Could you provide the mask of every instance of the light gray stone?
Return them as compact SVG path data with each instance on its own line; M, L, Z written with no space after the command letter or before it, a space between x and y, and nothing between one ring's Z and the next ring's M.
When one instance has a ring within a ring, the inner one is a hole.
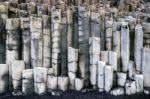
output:
M148 27L150 27L150 23L146 22L143 22L142 25L144 29L145 34L146 33L149 33L150 32L150 28Z
M22 71L22 79L33 79L33 69L26 69Z
M34 67L33 70L34 82L37 83L46 83L47 79L47 68L41 67Z
M144 79L143 75L139 74L136 74L134 78L135 79L136 89L137 94L138 93L143 92L144 88L144 82L143 84Z
M97 82L98 80L97 85L99 90L104 91L104 85L105 81L104 83L105 79L104 73L105 67L105 62L101 61L98 61L97 64L97 71L98 69L97 78Z
M47 73L49 75L53 75L54 73L54 72L53 68L48 68Z
M23 79L22 82L22 91L23 95L29 95L33 94L34 90L34 84L33 79Z
M46 93L46 83L34 83L34 92L37 94L42 94Z
M121 28L121 55L122 63L123 67L122 65L122 71L126 72L128 70L127 65L129 61L130 52L129 51L130 47L129 49L130 45L130 43L129 32L128 23L124 22L123 21Z
M118 72L117 75L117 82L118 86L124 87L125 85L125 84L127 77L126 73L124 73Z
M68 60L69 64L71 62L77 62L78 60L78 54L79 50L71 47L68 47Z
M135 28L135 35L134 48L134 56L136 68L137 71L141 72L142 66L141 68L142 59L142 55L143 41L143 30L141 25L139 24L137 24Z
M118 67L117 69L117 53L112 51L109 51L108 53L109 57L108 55L109 59L108 62L109 60L109 65L111 65L113 67L114 71L117 71Z
M116 69L120 70L121 66L120 67L121 63L121 41L120 43L121 37L121 32L120 31L116 31L114 32L113 33L113 52L114 50L117 54L117 62L118 68Z
M144 78L144 87L150 87L150 76L149 78L150 72L150 67L147 65L150 64L150 49L148 48L143 48L142 51L142 71Z
M106 92L109 92L111 89L113 85L113 67L108 65L107 66L106 64L104 73L105 77L105 87L104 88Z
M96 37L90 37L89 40L89 54L100 54L100 48L101 50L100 45L100 38Z
M48 90L56 90L58 85L58 77L54 76L48 75L47 82L47 86Z
M13 78L12 82L14 91L16 90L20 90L21 92L20 88L21 89L22 80L14 80Z
M72 63L68 63L68 70L69 72L73 72L76 73L77 71L77 67L78 69L77 65L78 67L77 62L70 62Z
M150 94L150 90L146 89L144 89L144 94L149 95Z
M75 82L76 74L72 72L68 72L69 82L69 89L75 89Z
M9 77L8 79L9 75L9 68L7 64L0 64L0 69L1 67L0 72L0 93L4 93L7 92L8 88L9 81L8 83L8 81Z
M127 80L125 86L126 94L129 95L137 93L136 92L136 86L135 81L131 81Z
M100 55L98 54L90 54L90 65L96 65L97 63L100 59Z
M75 78L75 88L77 91L81 91L84 86L84 79L79 78Z
M13 61L12 64L12 79L17 80L21 80L22 76L22 72L25 68L25 66L24 61L20 60L15 60L17 61ZM17 69L16 70L16 68L17 68Z
M129 61L128 66L128 75L130 79L133 79L135 75L136 70L135 69L135 65L133 61Z
M101 54L100 60L106 63L107 65L109 62L109 60L108 51L101 51L101 52L100 56Z
M63 91L69 90L68 89L69 81L68 77L58 77L58 89L59 89Z
M125 92L124 88L120 87L116 88L113 88L115 89L111 90L110 94L115 96L124 95L125 93Z
M97 82L97 65L90 65L90 81L91 85L96 86Z
M99 12L95 12L91 11L90 16L90 27L91 31L90 29L91 35L91 37L100 37L100 22L101 24L100 19L100 13Z
M30 21L29 18L20 18L20 22L22 31L22 38L23 46L22 51L23 49L22 53L22 57L25 63L26 68L30 68L31 62L31 39L30 28L30 24L29 26Z

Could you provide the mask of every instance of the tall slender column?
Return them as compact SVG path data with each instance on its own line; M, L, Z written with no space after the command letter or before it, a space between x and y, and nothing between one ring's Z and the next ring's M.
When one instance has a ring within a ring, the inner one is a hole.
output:
M31 63L32 67L42 67L43 63L42 65L43 62L42 55L43 57L42 53L43 55L42 51L43 49L42 45L43 47L43 43L42 39L43 41L42 37L43 39L42 34L42 19L40 18L34 17L30 17L30 25L31 39Z

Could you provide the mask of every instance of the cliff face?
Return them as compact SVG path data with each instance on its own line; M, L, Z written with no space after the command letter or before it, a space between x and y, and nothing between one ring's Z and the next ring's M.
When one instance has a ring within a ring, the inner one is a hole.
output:
M38 94L42 94L46 92L52 92L56 90L60 90L65 91L69 89L81 91L85 91L84 88L91 88L100 92L109 92L113 95L121 95L126 93L128 95L145 92L149 92L148 88L150 87L150 77L149 79L150 71L150 18L150 5L148 1L136 0L64 0L1 0L0 5L0 65L1 69L0 76L0 93L4 93L9 91L13 92L14 95L23 93L25 95L36 93Z

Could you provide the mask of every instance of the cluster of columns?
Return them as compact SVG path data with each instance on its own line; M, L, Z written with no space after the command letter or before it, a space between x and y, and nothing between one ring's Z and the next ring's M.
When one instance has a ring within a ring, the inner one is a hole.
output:
M53 93L54 91L59 90L65 91L71 89L80 91L85 88L89 88L91 84L93 89L97 89L101 92L105 91L115 95L120 95L125 93L128 95L143 92L145 89L150 87L150 81L149 77L150 73L150 67L148 66L150 61L150 40L149 36L150 30L149 28L150 24L148 20L148 16L145 12L145 16L139 12L143 11L135 9L138 3L136 2L132 5L125 0L120 0L118 8L111 8L110 3L105 0L77 0L56 0L9 0L9 2L3 2L0 5L0 65L1 69L0 75L0 93L2 93L14 89L13 95L19 90L25 95L34 93L42 94L48 91ZM139 7L144 10L140 4ZM141 18L144 16L147 20ZM98 7L94 4L100 5ZM132 8L128 9L128 6ZM128 12L132 10L134 12Z

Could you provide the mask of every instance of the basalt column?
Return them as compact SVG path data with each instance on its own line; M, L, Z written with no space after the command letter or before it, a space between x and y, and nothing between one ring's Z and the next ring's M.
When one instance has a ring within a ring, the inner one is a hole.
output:
M121 54L122 66L122 70L123 72L127 72L128 66L126 65L128 65L130 53L129 50L130 45L129 44L129 32L128 23L124 22L123 21L121 28Z
M134 49L134 57L136 68L137 71L140 72L141 72L142 66L141 68L142 63L141 65L142 61L142 55L143 41L143 30L141 25L139 24L137 24L135 28L135 36Z
M94 90L96 88L97 80L97 63L100 59L100 38L96 37L90 37L89 40L89 47L90 61L90 81L91 85L93 85Z
M30 21L29 18L21 18L21 20L20 18L21 22L22 36L22 59L23 59L25 63L25 67L27 68L31 68L31 41L30 28L30 24L29 26Z
M111 51L112 49L112 45L113 37L112 39L113 35L112 27L113 23L113 19L111 18L107 18L106 16L105 21L105 31L106 43L105 44L106 50Z
M61 71L61 75L67 75L67 47L68 43L67 45L68 41L67 39L68 39L67 35L68 37L67 32L68 28L67 27L67 12L65 11L63 12L62 13L62 20L60 29L61 39L60 45L61 49L60 47L61 51L60 55L61 69L60 67Z
M44 15L42 16L43 22L43 67L49 68L51 65L51 36L50 27L51 27L50 24L51 26L50 21L50 17L46 15Z
M13 18L15 19L7 19L6 24L6 31L7 29L6 38L6 62L9 66L9 84L10 88L9 88L11 91L12 87L12 68L11 63L15 60L19 59L20 47L20 36L21 38L20 33L20 20L17 18Z
M43 45L42 36L42 19L40 18L34 17L30 17L30 25L31 39L31 63L32 67L42 67L43 63L42 65L43 62L42 55L43 46L42 48Z
M79 28L78 30L79 36L78 40L79 38L79 47L80 51L79 58L79 71L80 75L85 81L85 86L88 86L89 82L89 54L88 49L89 49L88 47L90 31L89 33L90 30L89 29L90 25L89 27L89 15L90 13L85 6L78 6L78 24Z
M143 22L143 28L144 32L143 37L144 37L143 44L144 42L143 46L147 48L150 48L150 30L149 26L150 28L150 23L146 22Z
M8 17L8 3L1 3L0 6L0 63L3 64L5 63L5 40L6 38L5 39L6 33L5 27L6 25L6 20Z
M60 44L61 36L60 29L61 15L61 10L60 9L56 9L54 8L51 13L51 17L52 15L51 20L52 26L51 24L52 28L52 67L54 71L54 75L57 76L60 74L60 67L61 69L60 64L60 51L61 53Z

